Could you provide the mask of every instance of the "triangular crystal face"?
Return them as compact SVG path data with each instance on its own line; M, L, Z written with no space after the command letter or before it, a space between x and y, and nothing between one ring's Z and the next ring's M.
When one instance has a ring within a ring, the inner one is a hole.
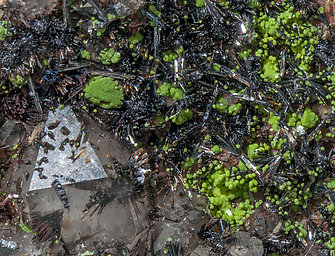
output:
M82 143L83 136L81 126L75 115L69 106L50 110L45 126L43 137L41 141L35 167L30 184L29 191L50 188L57 179L63 185L99 179L108 177L107 176L92 146L88 142Z

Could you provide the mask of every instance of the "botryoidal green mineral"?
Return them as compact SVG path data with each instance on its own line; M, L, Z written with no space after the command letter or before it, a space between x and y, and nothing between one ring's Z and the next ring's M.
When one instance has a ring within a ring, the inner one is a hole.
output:
M97 76L92 78L84 90L84 95L88 100L88 101L101 107L107 109L115 108L119 108L123 104L124 96L123 90L117 81L112 78L108 77Z
M121 58L121 54L113 49L114 48L110 48L108 49L102 50L99 55L99 60L101 60L103 64L108 65L112 64L119 62Z
M221 162L213 161L208 167L204 167L193 173L188 173L185 180L186 182L185 187L190 188L197 189L207 197L209 201L209 211L211 215L222 219L232 225L242 225L244 220L250 216L259 205L261 201L254 203L250 197L248 192L257 192L258 181L255 179L256 174L252 172L241 162L239 163L238 167L225 168Z
M157 92L158 94L170 97L175 101L177 101L183 99L185 95L183 90L182 89L177 87L177 85L172 83L168 83L164 82L157 90Z
M180 125L191 119L192 119L193 115L192 111L189 109L185 109L187 110L184 110L179 114L173 117L172 118L172 122L173 122L178 125Z
M292 127L301 125L303 128L308 129L314 127L319 120L318 116L313 111L313 110L308 107L304 110L302 116L298 115L295 113L292 114L288 119L288 126Z
M319 120L317 115L309 108L307 107L305 110L301 119L301 123L304 128L311 128L315 126L318 121Z
M142 34L139 32L138 32L134 35L129 37L129 43L134 44L136 44L140 42L143 38Z
M269 50L273 47L287 49L287 53L294 56L295 59L301 71L308 72L310 68L310 63L313 59L314 55L315 47L318 43L317 28L312 25L309 21L304 18L300 12L294 10L293 6L288 5L283 1L281 10L276 17L272 17L268 14L262 12L258 15L254 16L254 25L257 32L256 36L259 41L259 47L255 54L258 58L259 56L263 65L260 76L267 82L277 82L281 80L279 69L279 56L273 56L273 51ZM258 10L255 5L255 10Z
M0 41L4 41L8 33L7 25L8 25L7 21L1 21L0 24Z

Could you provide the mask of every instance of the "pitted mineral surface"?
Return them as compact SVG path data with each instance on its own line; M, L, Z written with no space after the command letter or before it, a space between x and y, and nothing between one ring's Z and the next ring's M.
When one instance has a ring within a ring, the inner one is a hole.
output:
M69 106L62 108L58 108L54 110L50 110L45 126L43 136L41 140L39 151L29 189L29 191L41 189L49 188L56 179L63 185L99 179L107 177L100 161L89 142L83 142L84 134L81 126L75 115Z

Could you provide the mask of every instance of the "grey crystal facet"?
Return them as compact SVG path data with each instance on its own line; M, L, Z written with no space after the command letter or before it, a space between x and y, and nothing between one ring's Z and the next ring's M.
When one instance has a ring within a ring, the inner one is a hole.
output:
M52 182L56 179L63 185L92 180L106 178L107 176L94 150L88 141L80 144L82 135L81 126L75 115L69 106L50 110L44 129L44 135L42 139L35 167L31 181L29 191L47 188L51 187Z

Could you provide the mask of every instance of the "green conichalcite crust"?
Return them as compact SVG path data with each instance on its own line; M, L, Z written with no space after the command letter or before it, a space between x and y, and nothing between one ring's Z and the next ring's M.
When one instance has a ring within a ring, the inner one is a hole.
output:
M7 28L7 22L5 21L1 22L0 23L0 41L4 41L6 37L8 31Z
M118 52L116 52L113 48L109 48L109 49L102 50L99 55L99 60L101 60L103 64L108 65L119 62L120 58L121 58L121 54Z
M158 94L170 97L175 101L177 101L183 99L185 95L184 91L180 88L178 88L175 84L169 83L164 82L157 90L157 92Z
M84 92L85 97L92 103L98 105L103 108L107 109L116 108L120 108L123 103L124 95L123 90L119 83L112 78L108 77L97 76L92 78L87 86L85 87Z
M185 109L187 110L184 110L179 114L175 116L172 118L172 122L173 122L178 125L180 125L191 119L192 119L193 115L192 111L189 109Z
M132 44L136 44L140 42L143 38L142 34L139 32L138 32L134 35L129 37L129 42Z
M259 40L258 49L255 53L256 56L261 58L261 61L263 65L260 75L264 81L273 83L281 80L279 69L280 62L278 59L279 56L273 56L273 50L270 49L279 47L286 50L288 54L292 53L295 55L295 59L301 71L306 72L310 71L310 64L314 56L315 47L318 43L317 28L312 25L309 21L304 18L300 12L294 10L293 6L283 3L282 2L281 10L276 17L272 17L268 14L260 13L260 16L255 16L253 21L257 34L256 36ZM258 6L251 6L256 10Z
M257 192L258 181L255 179L256 173L250 173L250 171L241 161L238 167L233 167L230 169L226 168L219 162L213 161L215 162L209 164L207 168L204 167L193 174L188 173L185 180L186 181L185 188L193 188L200 187L200 191L205 194L209 201L209 211L214 217L221 218L232 225L242 225L245 218L250 216L254 211L254 209L262 202L253 203L249 195L249 191L253 192Z
M301 123L304 128L311 128L315 126L318 121L319 120L317 115L309 108L307 107L305 110L301 119Z
M81 53L82 58L88 60L90 60L91 57L89 52L87 50L83 50Z

